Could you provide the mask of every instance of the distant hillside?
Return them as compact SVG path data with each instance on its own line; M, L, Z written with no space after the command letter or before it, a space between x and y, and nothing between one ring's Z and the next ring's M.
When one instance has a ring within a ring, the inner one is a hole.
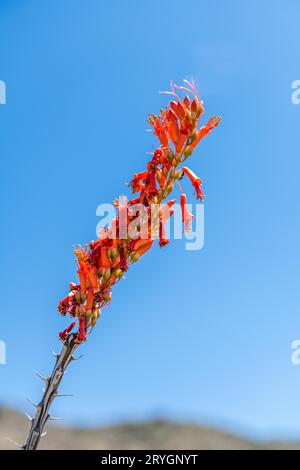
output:
M152 421L154 422L133 423L97 428L83 428L47 426L47 434L41 441L40 449L140 449L197 449L201 450L218 449L295 449L300 450L300 442L270 442L262 445L240 437L211 428L187 423L180 424L164 421ZM11 449L15 447L4 438L8 437L22 444L29 429L29 422L20 413L0 407L0 449Z

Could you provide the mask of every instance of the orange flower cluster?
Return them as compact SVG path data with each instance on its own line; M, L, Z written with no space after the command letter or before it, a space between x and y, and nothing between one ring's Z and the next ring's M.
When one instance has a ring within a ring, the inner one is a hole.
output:
M68 314L78 320L77 342L84 342L100 316L101 309L111 301L111 288L120 280L130 264L135 262L150 249L154 241L153 224L159 236L159 245L163 247L170 242L165 235L164 224L173 213L172 208L176 200L170 200L162 205L163 201L170 195L177 181L186 175L195 189L197 199L203 202L202 181L188 167L179 167L192 153L202 138L218 125L221 118L217 117L210 118L208 123L199 128L199 120L205 108L193 82L185 81L185 86L179 86L171 83L171 91L164 93L173 95L173 99L165 109L160 111L159 115L150 114L148 121L160 143L159 147L154 151L145 171L135 174L129 185L134 193L138 193L137 198L129 200L114 201L118 214L109 228L103 229L97 241L92 241L84 247L79 246L75 251L77 257L79 284L71 283L69 295L59 302L58 310L63 315ZM127 228L134 219L136 213L132 209L141 204L146 210L147 220L137 225L135 237L129 234ZM187 210L186 196L181 190L180 200L184 230L190 230L193 215ZM148 216L152 205L159 206L159 212L155 224ZM59 334L61 340L65 341L77 322L73 322L68 328ZM185 95L183 99L178 95L183 91Z

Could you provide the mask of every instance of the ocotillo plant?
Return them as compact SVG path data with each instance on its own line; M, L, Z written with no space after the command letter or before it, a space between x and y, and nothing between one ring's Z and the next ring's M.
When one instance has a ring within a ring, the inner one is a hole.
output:
M200 118L204 110L204 106L193 82L185 81L182 87L171 82L171 90L165 93L173 96L167 107L157 115L153 114L149 115L148 120L160 144L153 152L145 170L135 174L129 185L135 197L128 201L124 198L114 201L117 213L110 226L102 229L97 240L74 249L77 258L79 283L71 282L69 294L59 302L58 310L62 316L70 315L73 320L69 326L59 334L63 349L56 357L54 369L49 377L43 377L38 374L45 382L44 393L40 402L36 406L36 414L31 420L31 427L27 441L22 448L26 450L36 449L43 434L44 427L48 419L53 419L49 413L50 406L56 396L60 396L58 389L63 376L70 362L75 359L73 353L86 340L100 316L101 309L110 303L112 295L111 289L123 276L131 264L135 262L150 249L157 237L160 248L169 243L165 233L164 225L173 213L175 198L164 202L172 192L176 182L186 176L194 187L197 199L203 202L202 181L187 167L182 165L191 155L202 138L221 122L219 117L211 117L205 125L199 126ZM186 232L190 230L193 216L187 208L187 199L179 184L183 227Z

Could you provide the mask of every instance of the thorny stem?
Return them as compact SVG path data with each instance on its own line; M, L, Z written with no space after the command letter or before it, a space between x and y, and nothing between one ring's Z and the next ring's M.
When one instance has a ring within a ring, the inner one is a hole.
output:
M50 407L53 401L58 394L58 388L65 372L70 362L74 359L73 354L79 345L76 341L76 334L70 334L64 342L61 352L57 356L55 364L51 375L45 381L44 393L42 398L36 408L36 413L31 423L31 426L27 440L23 447L24 450L36 450L43 433L44 426L50 417L49 412Z

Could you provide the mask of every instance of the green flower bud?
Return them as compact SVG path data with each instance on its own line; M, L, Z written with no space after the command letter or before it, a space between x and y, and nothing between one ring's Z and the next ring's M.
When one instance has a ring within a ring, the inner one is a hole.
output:
M192 154L193 150L194 149L189 148L191 147L189 146L184 150L184 154L185 158L187 158Z
M111 273L110 268L106 268L108 269L104 269L104 273L103 276L106 281L108 281L110 279Z
M133 263L139 260L139 255L135 253L132 253L130 259L131 257L131 260Z

